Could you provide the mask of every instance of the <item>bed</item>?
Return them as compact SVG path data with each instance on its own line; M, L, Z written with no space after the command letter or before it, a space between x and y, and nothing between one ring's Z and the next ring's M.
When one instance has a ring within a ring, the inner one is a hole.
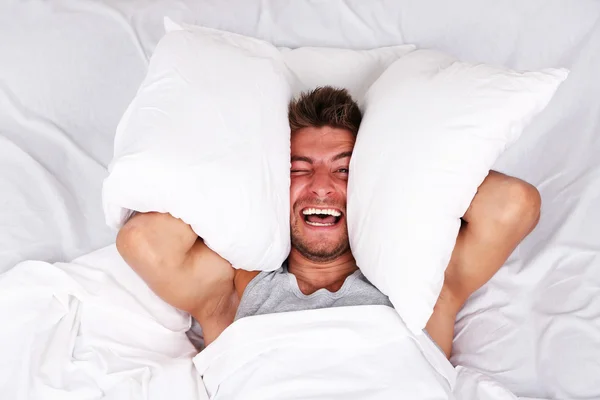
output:
M116 124L144 76L149 56L163 33L163 17L258 37L286 47L323 46L363 49L405 43L447 51L469 61L499 64L519 69L532 69L555 66L570 68L571 74L545 113L530 126L520 141L506 152L493 168L536 184L544 200L539 226L518 248L498 274L469 300L458 316L452 363L487 375L521 398L558 399L600 399L600 95L600 3L594 0L505 2L462 0L450 3L439 1L305 1L161 1L10 1L0 4L0 220L0 272L10 271L19 261L40 260L21 269L40 276L39 287L62 281L60 276L75 265L94 267L113 250L115 233L105 225L101 204L101 187L111 155ZM161 353L190 358L185 363L168 362L158 375L155 368L136 365L130 385L112 385L108 378L86 392L84 382L71 387L74 398L128 398L125 393L134 393L141 398L165 398L169 392L166 382L182 375L181 398L199 396L203 386L191 372L193 348L185 341L186 319L166 312L146 309L148 315L177 333L176 346ZM0 388L10 383L11 364L0 361ZM65 398L60 374L51 375L56 398ZM25 380L15 398L32 397ZM19 292L1 296L1 304L12 304ZM112 274L101 270L91 273L90 282ZM111 379L128 374L126 362L119 373L111 371ZM155 371L154 380L142 371ZM115 351L123 358L136 356ZM132 382L145 382L140 390ZM83 256L72 264L61 264Z

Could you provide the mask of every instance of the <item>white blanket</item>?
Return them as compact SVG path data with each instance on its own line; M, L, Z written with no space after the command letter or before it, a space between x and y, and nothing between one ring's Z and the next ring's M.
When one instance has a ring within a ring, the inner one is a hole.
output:
M188 399L201 400L206 398L201 380L194 370L192 358L196 353L185 334L191 324L189 316L174 309L157 298L124 262L113 245L68 263L49 264L37 261L22 262L0 277L0 399L15 400L90 400L95 399L130 400Z
M91 400L100 399L123 400L208 400L205 385L213 398L258 399L393 399L398 397L414 399L513 400L514 396L492 380L474 371L458 367L454 369L435 345L424 335L417 337L410 334L392 309L381 306L366 306L285 313L244 318L234 323L219 338L198 355L186 336L191 318L160 300L126 264L112 245L68 263L22 262L0 277L0 398L14 400Z
M507 400L516 398L491 379L466 369L455 370L432 341L423 334L418 336L412 335L393 309L385 306L355 306L255 316L240 319L224 331L218 339L195 357L194 362L203 379L210 399L226 399L241 398L250 400L289 399L316 400L413 399L427 400L440 399L488 399Z

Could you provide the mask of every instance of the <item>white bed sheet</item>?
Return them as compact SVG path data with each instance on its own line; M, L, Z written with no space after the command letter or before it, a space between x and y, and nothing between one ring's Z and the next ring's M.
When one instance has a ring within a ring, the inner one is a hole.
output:
M148 56L162 33L162 16L265 38L280 46L321 45L358 48L407 43L442 49L468 60L502 64L515 68L567 67L573 71L550 106L496 165L496 169L524 178L539 187L544 202L541 223L493 280L474 296L459 315L453 361L493 376L518 395L539 398L600 399L600 181L600 3L596 1L532 0L518 3L475 0L444 2L439 0L298 2L294 1L113 1L70 0L49 2L13 0L0 4L0 200L0 272L24 259L67 260L112 242L115 234L105 227L100 204L100 188L110 156L115 126L144 75Z
M0 273L26 258L50 261L69 260L114 241L114 234L105 225L101 207L101 187L112 152L112 139L117 122L145 74L146 58L136 45L131 27L114 12L87 1L88 12L80 12L58 2L7 2L0 4Z
M0 320L11 322L0 331L0 393L3 399L20 400L76 399L147 400L179 399L196 400L239 398L225 393L244 393L244 399L351 399L389 399L400 394L419 399L478 400L515 400L515 396L492 379L467 368L454 369L434 343L424 335L413 337L392 309L382 306L349 307L275 314L239 320L226 330L216 342L198 355L185 334L190 326L190 317L160 300L128 266L119 255L114 244L67 263L22 262L0 277ZM329 361L315 373L314 362L327 353ZM281 374L281 364L288 363L285 376ZM346 350L355 343L352 353ZM370 378L356 380L357 375Z
M155 296L121 258L113 244L68 263L51 264L39 261L28 261L21 263L0 276L0 318L7 323L0 331L0 398L9 400L91 400L102 399L121 400L206 399L203 382L195 370L192 359L197 353L185 335L190 326L190 316L176 310Z

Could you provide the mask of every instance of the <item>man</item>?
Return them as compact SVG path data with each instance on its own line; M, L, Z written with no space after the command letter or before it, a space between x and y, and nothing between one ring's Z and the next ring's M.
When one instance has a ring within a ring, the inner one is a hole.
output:
M360 272L350 249L346 221L346 193L350 159L361 119L359 108L345 90L323 87L302 95L288 106L291 131L291 167L290 216L292 249L286 262L279 270L272 272L252 272L232 269L231 264L209 249L187 224L167 214L154 213L136 214L124 226L117 236L117 248L125 260L146 282L154 292L175 307L188 312L196 318L202 328L206 345L210 344L236 319L258 314L350 305L391 304ZM540 198L536 188L522 181L496 172L490 172L466 212L446 274L442 291L425 330L449 358L451 351L456 314L469 296L491 278L502 265L518 244L537 224L540 211Z

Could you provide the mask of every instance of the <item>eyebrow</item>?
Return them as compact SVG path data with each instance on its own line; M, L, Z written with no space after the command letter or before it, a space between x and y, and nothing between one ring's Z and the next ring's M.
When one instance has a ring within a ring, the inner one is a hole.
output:
M342 158L351 157L352 153L352 151L348 151L340 153L333 157L331 161L336 161L342 159Z
M292 162L297 161L301 161L313 164L313 160L311 158L304 156L298 156L294 155L290 157Z
M297 161L306 162L312 164L314 163L313 159L309 157L305 156L292 155L291 158L291 162ZM340 153L332 157L331 161L334 162L347 157L351 157L352 153L352 151L346 151L341 153Z

